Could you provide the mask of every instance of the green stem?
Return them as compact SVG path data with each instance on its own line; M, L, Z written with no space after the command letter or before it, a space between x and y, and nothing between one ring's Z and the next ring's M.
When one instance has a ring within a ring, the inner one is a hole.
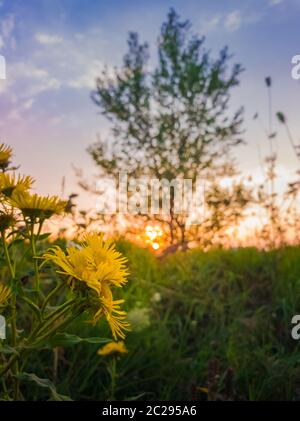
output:
M9 394L7 388L6 381L5 377L2 376L1 378L1 382L2 384L3 390L5 394L8 398ZM3 354L0 355L0 356L3 361L2 365L8 364L7 363L7 362ZM2 341L0 341L0 342L2 346Z
M13 285L15 278L15 271L13 265L12 265L8 249L5 237L5 231L2 231L1 234L2 242L4 250L5 257L11 276L11 281Z
M5 231L1 231L1 235L6 261L10 272L11 278L12 291L11 306L11 324L12 342L12 346L16 348L17 342L17 332L16 319L17 315L16 308L16 304L15 281L15 271L11 261L6 241L5 235ZM19 382L16 378L14 381L14 399L17 400L19 395ZM17 358L16 360L13 369L14 374L18 374L19 370L19 362Z
M111 382L110 399L111 401L115 400L115 396L116 382L117 373L116 360L114 356L110 362L110 366L109 370L111 378Z
M32 253L34 267L36 287L37 297L37 301L40 291L40 281L38 264L37 257L36 247L36 243L34 233L34 222L31 222L30 229L30 241Z
M29 336L28 341L35 338L37 334L44 330L48 327L55 321L68 311L69 311L69 307L75 302L75 299L71 299L62 305L57 309L46 317L43 322L38 323L38 324Z
M48 303L55 294L66 285L64 283L60 283L62 284L58 284L53 290L52 289L46 297L43 304L41 309L41 313L43 313L44 312L46 307Z
M45 331L58 320L66 313L71 310L70 309L70 308L75 301L76 300L72 300L73 302L69 302L68 306L64 306L64 308L60 309L60 311L54 315L56 316L54 318L53 316L49 319L48 319L46 323L45 322L37 332L38 336L39 335Z
M80 306L75 314L70 317L71 318L66 319L49 331L41 337L38 337L36 341L31 344L28 344L28 339L25 344L24 342L22 349L21 347L18 355L13 355L6 365L5 366L0 372L0 378L8 371L21 356L23 356L26 351L30 353L31 349L28 349L29 346L35 346L40 342L48 337L52 335L59 329L66 326L67 325L77 318L84 310L84 306Z
M84 307L80 307L77 312L76 312L68 318L64 320L60 323L55 326L50 330L43 335L37 338L36 342L33 343L34 347L35 346L42 341L53 335L60 329L67 326L69 324L74 320L81 314L83 313L84 309Z
M0 372L0 377L1 377L12 367L22 354L25 350L24 348L18 355L15 355L12 357L11 358L5 366Z

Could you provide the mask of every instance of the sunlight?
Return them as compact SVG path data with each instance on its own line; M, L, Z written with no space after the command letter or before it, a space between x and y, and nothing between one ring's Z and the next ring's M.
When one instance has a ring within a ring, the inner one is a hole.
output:
M161 246L160 241L163 234L163 232L159 225L151 226L153 225L147 225L145 229L145 234L146 240L145 238L145 243L151 246L154 250L158 250Z

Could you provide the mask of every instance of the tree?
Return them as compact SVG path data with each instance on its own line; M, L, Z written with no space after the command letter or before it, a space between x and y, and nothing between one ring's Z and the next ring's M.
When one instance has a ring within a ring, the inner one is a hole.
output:
M204 46L204 39L191 34L191 22L182 20L172 8L162 26L157 46L158 59L156 63L149 64L149 47L147 43L140 43L137 33L129 33L128 51L124 58L122 67L113 71L106 69L96 82L96 89L92 94L92 98L103 114L111 123L111 137L104 140L100 139L88 149L101 174L117 177L118 172L128 172L132 177L149 176L153 178L164 178L170 181L176 178L195 180L200 176L216 181L216 177L234 174L235 168L229 154L230 149L241 142L242 107L232 114L229 110L230 95L232 88L238 85L242 68L238 63L229 68L230 57L227 47L221 50L217 59L213 59ZM151 216L169 225L171 242L175 241L179 238L183 244L186 240L186 215L176 215L173 208L175 195L171 193L170 215L166 218L162 218L158 215Z

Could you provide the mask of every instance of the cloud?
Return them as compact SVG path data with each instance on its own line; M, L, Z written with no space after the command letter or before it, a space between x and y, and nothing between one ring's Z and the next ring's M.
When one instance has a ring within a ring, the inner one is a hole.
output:
M10 110L6 117L6 119L14 121L18 121L22 120L22 117L19 109L15 108L11 110Z
M212 31L217 30L233 32L239 29L244 25L252 25L258 22L264 17L264 13L257 11L250 10L252 11L243 12L237 9L227 13L219 14L209 17L207 17L200 22L200 32L206 34ZM281 1L279 0L273 0L276 1Z
M0 22L0 48L8 47L6 45L10 45L13 49L15 45L15 40L13 36L13 32L15 27L15 17L13 14L9 14L3 18Z
M86 88L90 89L94 88L96 78L104 71L105 67L103 63L99 60L93 60L92 63L89 63L85 71L79 76L75 78L69 82L69 86L77 89L81 89Z
M61 83L55 78L51 77L47 77L47 78L40 79L37 83L33 83L27 87L26 93L27 97L28 95L34 97L44 92L57 90L61 87Z
M10 77L4 82L8 82L2 88L2 92L7 92L5 93L13 92L14 86L18 89L18 86L21 82L22 86L22 94L20 94L26 101L28 98L32 99L39 94L47 91L56 90L60 88L61 84L59 80L54 77L50 75L48 71L33 64L34 63L23 62L19 62L14 64L11 68Z
M242 20L241 12L238 10L236 10L231 12L226 16L224 25L227 30L229 31L233 31L237 30L241 26Z
M22 103L19 104L18 102L12 101L12 107L8 112L6 116L7 121L8 120L15 121L22 121L24 118L25 113L31 109L35 101L33 98L31 98Z
M218 28L221 24L221 19L220 15L216 15L209 19L205 20L202 21L200 25L200 31L206 34Z
M30 110L32 107L35 101L35 99L33 98L28 98L30 99L26 100L23 106L24 109L26 110Z
M61 88L61 82L56 78L51 76L48 71L35 65L35 64L27 62L18 62L11 68L10 78L6 80L6 84L2 86L0 84L0 92L6 94L6 101L10 105L7 110L6 119L15 121L22 120L33 107L39 95L45 92L57 90ZM15 92L19 94L16 96ZM20 91L20 85L22 88Z
M35 39L39 44L46 45L55 45L62 44L63 42L63 38L59 36L55 35L52 35L44 33L38 33L36 34L35 35Z
M9 38L13 31L15 26L15 18L13 14L10 14L1 21L1 31L4 38Z
M15 63L13 70L12 68L12 77L15 79L26 78L36 80L46 79L49 75L48 71L42 68L36 66L32 63L24 62L19 61L21 62Z
M270 3L269 1L270 6L275 6L283 2L283 0L270 0Z

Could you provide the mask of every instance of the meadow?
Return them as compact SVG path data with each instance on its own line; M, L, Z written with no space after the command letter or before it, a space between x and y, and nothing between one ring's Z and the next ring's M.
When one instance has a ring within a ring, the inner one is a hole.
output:
M299 400L299 343L291 338L291 315L299 313L300 283L300 247L286 248L271 252L260 252L255 249L223 250L179 252L163 260L157 260L152 254L129 243L121 242L118 246L129 259L131 275L125 293L132 329L125 342L130 353L117 359L115 378L109 363L95 355L95 346L80 346L79 350L66 350L66 360L59 374L58 387L61 392L72 395L75 399L108 399L179 400ZM74 327L74 332L81 332L81 328ZM90 368L85 364L90 360ZM96 334L95 330L88 334Z
M100 114L109 122L109 131L104 130L87 150L97 173L85 179L84 169L74 168L79 193L69 191L64 174L61 185L61 196L49 196L35 178L21 174L11 146L0 142L0 401L25 401L138 401L233 401L300 400L300 342L292 336L293 317L300 313L300 237L299 213L300 172L296 170L281 186L286 166L281 166L279 127L284 130L291 152L299 165L300 145L295 139L287 117L273 105L273 84L271 76L265 77L268 123L256 112L253 117L262 128L267 150L261 154L258 143L260 175L239 171L245 163L232 152L244 143L244 107L229 108L232 92L239 84L244 67L231 61L233 57L225 45L216 57L205 46L205 39L194 33L190 22L182 19L174 9L170 9L157 37L155 61L149 61L154 50L134 32L128 34L127 51L119 68L105 65L95 81L91 97ZM186 197L175 187L185 181L196 182L199 176L201 183L201 203ZM108 194L108 205L78 208L76 198L83 190L95 198ZM108 180L117 182L126 195L118 194L119 206L112 212L105 212L113 202L111 186L105 187ZM150 189L142 187L146 180L157 180L155 205L148 209ZM64 137L58 136L66 166L73 156L73 145L67 150ZM58 46L64 39L37 34L35 41ZM47 156L39 146L32 157L42 166ZM67 84L68 88L77 87L87 76ZM22 107L29 110L36 102L31 99ZM126 182L120 181L120 174L126 174ZM48 72L35 71L39 78ZM47 174L51 180L53 168Z
M216 249L206 252L197 249L186 252L178 252L161 260L150 252L124 240L119 240L116 247L128 258L130 271L129 281L122 294L125 301L131 328L125 341L128 353L102 356L96 354L100 344L84 342L80 343L75 338L110 338L111 334L104 321L94 327L87 323L87 317L83 315L67 328L67 335L51 349L47 343L37 351L32 350L25 372L36 374L37 379L28 379L20 384L22 393L29 400L61 399L90 400L299 400L299 342L291 338L291 315L299 313L300 283L300 247L288 247L269 252L259 251L253 248L229 250ZM55 393L44 383L47 377L55 387ZM47 240L43 240L40 246L42 250L47 248ZM26 319L26 307L22 307L21 318Z

